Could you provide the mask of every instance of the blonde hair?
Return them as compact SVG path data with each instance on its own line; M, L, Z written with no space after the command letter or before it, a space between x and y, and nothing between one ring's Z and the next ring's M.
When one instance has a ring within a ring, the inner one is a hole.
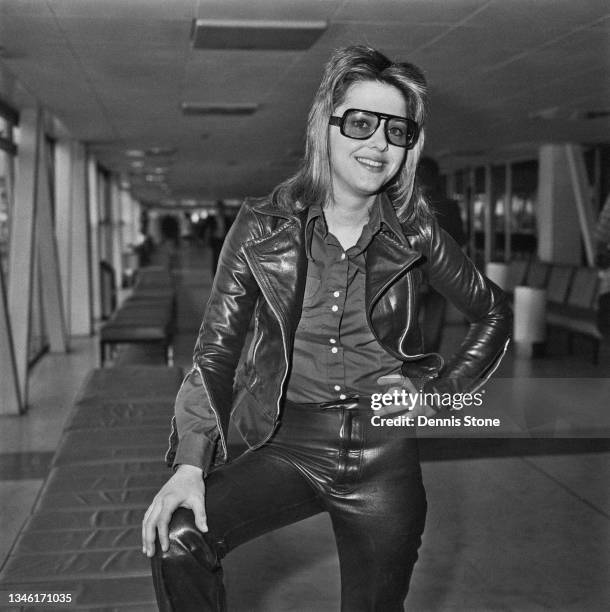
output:
M428 206L415 182L415 172L425 139L425 108L427 89L426 82L421 70L411 63L391 61L381 52L366 46L349 46L336 51L328 61L308 115L305 154L298 172L279 185L273 192L273 199L285 203L298 202L300 207L307 207L315 203L325 206L331 199L331 173L329 149L328 121L335 109L344 101L350 86L358 82L373 81L393 86L401 92L406 102L408 116L417 122L420 128L419 138L415 146L407 152L405 162L399 171L385 187L400 220L419 228L431 214Z

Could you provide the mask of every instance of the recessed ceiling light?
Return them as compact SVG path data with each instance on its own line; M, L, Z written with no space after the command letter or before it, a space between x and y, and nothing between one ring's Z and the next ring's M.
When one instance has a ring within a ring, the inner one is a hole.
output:
M145 154L143 150L131 149L133 150L127 150L125 153L127 157L137 158L144 157Z
M193 47L197 49L217 49L278 50L304 50L311 47L328 27L328 23L324 21L284 21L262 20L214 20L196 19L193 23L192 35Z

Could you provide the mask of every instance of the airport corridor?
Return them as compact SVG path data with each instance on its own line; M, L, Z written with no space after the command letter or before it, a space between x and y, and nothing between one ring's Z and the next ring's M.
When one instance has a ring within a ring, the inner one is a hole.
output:
M460 439L434 438L421 440L421 454L429 507L426 528L405 608L416 612L469 612L602 611L608 603L609 441L589 428L590 436L569 435L534 439L522 436ZM166 472L163 465L164 443L158 443L158 462L153 448L147 448L146 461L155 465L148 483L145 471L123 488L121 499L103 491L104 477L120 459L101 461L87 458L87 444L71 452L83 452L79 481L100 482L97 501L88 502L82 495L72 503L58 495L55 509L47 497L44 513L31 514L54 461L57 448L78 392L90 371L98 365L97 337L75 339L68 354L47 354L37 365L32 378L31 407L25 416L5 417L1 433L0 494L4 524L0 539L0 556L3 561L0 589L16 591L19 586L73 593L72 610L150 611L155 609L152 581L147 577L148 561L139 551L139 520ZM230 553L224 562L229 609L235 612L333 612L339 609L339 568L329 516L322 514L261 537ZM609 347L604 344L597 367L582 355L587 346L576 346L576 355L566 356L559 338L555 346L551 341L544 359L517 358L511 349L497 374L498 380L519 377L520 396L525 403L546 392L544 382L572 376L588 383L587 402L601 401L600 407L583 407L583 415L592 421L608 395L608 380L602 376L610 363ZM195 244L183 244L172 257L176 298L175 366L189 369L191 353L211 281L208 250ZM108 368L126 369L136 364L162 366L162 355L153 350L120 350ZM119 512L123 541L113 548L95 548L103 538L105 512ZM449 354L466 329L458 314L450 315L441 352ZM488 409L517 423L518 408L498 401ZM23 548L23 533L36 536L43 549L28 554ZM584 404L576 383L564 404L577 411ZM144 439L147 427L161 431L164 419L155 417L154 424L141 426ZM69 523L88 511L90 523L75 527ZM167 432L172 407L167 398ZM239 440L232 434L232 449L239 448ZM74 529L82 531L81 540L73 539Z

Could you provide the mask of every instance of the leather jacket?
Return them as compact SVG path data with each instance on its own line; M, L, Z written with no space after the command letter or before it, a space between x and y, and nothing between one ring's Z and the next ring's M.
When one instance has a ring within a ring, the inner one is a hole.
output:
M308 264L305 250L307 209L285 208L267 198L245 201L227 237L195 348L193 369L186 375L177 397L167 460L170 466L185 463L202 467L206 473L210 466L227 461L226 438L230 416L250 448L256 448L269 439L277 425L290 366L294 336L300 316ZM506 349L512 326L512 313L506 297L500 289L479 272L454 241L432 220L421 230L415 230L399 222L387 197L381 196L381 204L392 210L367 249L365 297L367 319L371 330L384 349L404 363L401 371L426 392L450 393L473 392L493 373ZM438 353L424 353L418 317L421 286L427 281L459 309L470 320L470 328L456 354L446 363ZM255 334L236 377L237 368L252 317Z

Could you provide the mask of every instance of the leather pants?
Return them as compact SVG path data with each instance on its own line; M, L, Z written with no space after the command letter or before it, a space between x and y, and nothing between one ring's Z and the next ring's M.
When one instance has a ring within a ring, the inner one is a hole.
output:
M426 502L418 456L417 442L411 427L375 427L370 423L371 411L353 404L324 406L286 402L281 423L271 440L259 449L247 452L233 461L211 472L206 479L206 506L209 532L205 534L196 529L192 511L180 508L174 514L169 528L170 548L163 554L157 539L156 554L152 559L153 577L160 612L218 612L227 610L220 560L228 551L255 537L323 511L329 512L338 550L341 579L341 611L346 612L402 612L425 521Z

